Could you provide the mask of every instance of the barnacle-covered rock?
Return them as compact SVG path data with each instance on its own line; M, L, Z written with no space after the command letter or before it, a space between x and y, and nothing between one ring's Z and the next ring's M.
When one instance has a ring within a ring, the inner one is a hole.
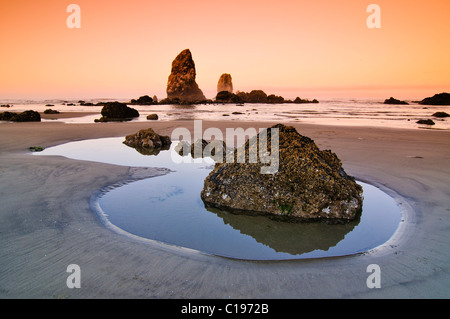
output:
M362 187L355 182L354 178L346 174L338 157L329 150L320 150L312 139L299 134L294 127L277 124L247 141L243 147L245 154L245 161L237 161L239 149L234 152L234 162L216 163L214 169L205 180L201 197L206 206L231 211L236 213L257 214L264 214L276 218L298 221L324 220L331 221L347 221L352 220L359 216L362 208ZM257 161L250 161L249 154L259 154L259 145L267 145L266 150L262 149L269 157L274 150L272 146L272 134L276 134L276 130L271 129L278 129L278 170L272 174L261 174L261 167L267 166L267 161L261 161L261 156L257 156Z
M135 148L139 153L146 155L156 155L162 150L168 150L171 144L171 140L169 136L162 136L156 133L152 128L149 128L138 131L137 133L126 136L123 142L127 146Z

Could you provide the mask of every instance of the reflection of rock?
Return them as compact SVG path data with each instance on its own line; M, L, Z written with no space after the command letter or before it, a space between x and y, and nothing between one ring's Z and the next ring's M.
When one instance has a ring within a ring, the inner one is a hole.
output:
M226 91L230 93L233 93L233 88L232 79L230 74L225 73L220 76L217 86L217 93L224 91Z
M177 56L172 63L171 75L169 75L167 87L167 98L170 100L179 99L180 101L191 102L193 103L206 100L205 97L195 81L196 77L195 63L194 62L190 50L186 49Z
M152 128L139 130L137 133L126 136L125 139L124 144L135 149L142 154L147 155L156 155L162 150L168 150L171 144L171 140L169 136L162 136L154 132Z
M256 241L269 247L276 251L295 255L307 253L316 250L321 250L326 251L330 248L335 246L350 232L360 223L359 218L344 224L329 225L325 223L286 223L270 219L263 216L251 216L236 214L213 208L207 209L223 219L224 223L229 225L241 233L253 237Z
M98 122L121 121L131 120L132 118L139 117L139 113L136 109L128 107L125 103L115 102L105 102L101 112L102 117L94 121Z
M432 97L430 97L426 98L419 102L420 104L427 105L450 105L450 93L439 93L441 94L437 94Z
M384 102L384 104L389 104L404 105L408 105L408 103L404 101L399 100L392 97L389 98L391 99L386 99Z
M271 143L271 130L263 131L255 137L247 141L244 147L246 159L244 163L216 163L214 169L205 180L201 196L206 206L219 208L244 213L251 213L264 214L285 219L316 220L321 219L343 221L355 219L361 211L362 205L362 187L355 182L353 178L347 175L342 167L342 163L335 154L328 150L321 151L311 139L301 135L292 127L278 124L271 128L279 129L279 162L278 171L273 174L261 174L261 167L267 167L267 163L261 163L261 156L257 155L257 163L249 163L249 154L258 154L258 145L265 141L268 150L272 150ZM238 148L234 154L236 159L240 153Z

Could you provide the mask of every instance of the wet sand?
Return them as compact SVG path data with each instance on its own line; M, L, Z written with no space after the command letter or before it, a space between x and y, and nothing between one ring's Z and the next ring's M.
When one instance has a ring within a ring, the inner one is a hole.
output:
M395 236L386 244L372 251L352 256L311 260L264 262L241 261L208 255L120 235L104 226L90 208L91 199L102 187L135 179L166 174L164 170L131 168L106 164L73 160L56 156L31 156L27 149L31 146L51 146L70 141L104 137L123 136L151 126L159 133L169 135L175 127L186 127L192 129L193 121L159 122L68 124L47 122L37 123L6 123L0 125L0 239L0 298L446 298L450 297L450 217L450 131L393 129L299 124L294 125L301 134L311 137L323 149L331 149L340 157L347 172L360 180L371 183L397 198L404 214L404 220ZM275 123L235 122L217 122L203 122L203 128L247 127L264 128ZM81 289L70 289L66 287L67 267L72 263L81 267ZM366 284L369 264L379 264L381 271L381 289L369 289Z

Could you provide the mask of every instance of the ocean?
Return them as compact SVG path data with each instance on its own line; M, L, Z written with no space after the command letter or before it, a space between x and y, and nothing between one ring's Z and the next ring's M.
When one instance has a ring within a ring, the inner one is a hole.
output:
M431 116L436 112L441 111L450 113L450 106L425 106L413 101L407 101L410 105L393 105L383 104L384 100L376 99L349 99L340 98L322 100L317 104L257 104L247 103L242 105L236 104L169 105L150 105L146 106L136 105L131 106L139 111L140 117L132 121L147 121L146 116L153 113L157 114L160 121L183 120L249 121L268 121L286 124L295 123L305 123L325 125L335 125L398 128L444 130L450 130L450 118L435 118ZM80 117L53 119L43 119L42 122L55 121L70 123L93 123L95 118L100 118L101 106L81 106L78 101L50 100L2 100L1 105L8 104L12 107L1 107L0 112L8 111L13 112L19 112L27 110L33 110L41 112L49 108L63 112L93 112L98 114ZM436 125L422 125L415 123L421 119L432 119ZM113 101L117 99L109 98L107 99L94 99L84 101L94 104L101 101Z

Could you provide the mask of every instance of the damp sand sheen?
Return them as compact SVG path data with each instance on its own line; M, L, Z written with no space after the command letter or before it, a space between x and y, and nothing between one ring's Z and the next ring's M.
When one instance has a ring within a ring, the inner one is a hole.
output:
M210 159L194 160L189 163L173 160L173 156L180 156L173 151L177 143L173 142L170 150L162 151L157 155L146 156L122 144L123 137L86 140L68 143L46 149L42 152L34 154L39 156L58 155L74 159L137 167L158 167L170 169L167 175L135 181L121 185L102 189L92 205L94 210L107 225L114 229L120 229L122 233L147 239L166 245L182 247L213 255L246 260L282 260L330 257L357 254L373 249L387 242L395 232L402 221L402 215L397 202L391 197L376 187L364 182L357 181L363 187L364 195L362 214L359 219L343 224L331 225L319 222L303 223L291 223L272 220L265 216L255 216L239 215L222 210L205 208L200 196L204 180L213 168L214 162Z

